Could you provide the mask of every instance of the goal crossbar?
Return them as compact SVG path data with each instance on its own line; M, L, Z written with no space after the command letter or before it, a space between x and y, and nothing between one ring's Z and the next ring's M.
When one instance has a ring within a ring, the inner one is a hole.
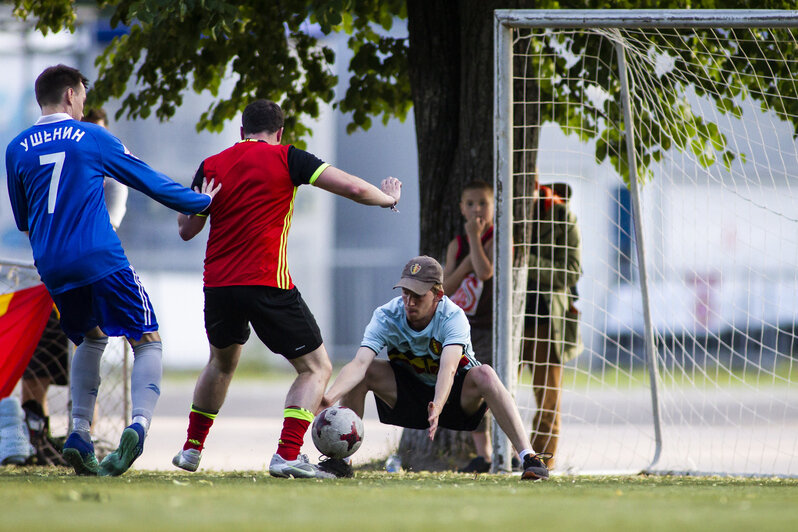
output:
M768 27L773 28L798 26L798 11L778 10L569 10L495 10L495 19L498 24L507 28L588 28L592 27L617 28L758 28Z

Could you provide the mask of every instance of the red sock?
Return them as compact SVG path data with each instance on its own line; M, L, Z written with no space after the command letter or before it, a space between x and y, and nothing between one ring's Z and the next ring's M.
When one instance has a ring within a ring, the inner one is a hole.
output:
M314 416L307 410L298 407L290 406L285 409L283 426L278 444L277 453L284 459L289 461L296 460L304 440L304 436Z
M183 447L184 450L191 449L202 450L204 445L205 440L218 412L208 412L198 409L192 405L191 411L189 415L189 425L187 431L187 439Z

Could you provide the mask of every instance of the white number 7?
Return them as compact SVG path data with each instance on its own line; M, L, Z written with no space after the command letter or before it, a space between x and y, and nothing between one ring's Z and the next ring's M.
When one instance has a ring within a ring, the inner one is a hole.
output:
M50 184L48 200L48 213L52 214L54 212L60 178L65 158L65 152L57 152L52 154L40 155L40 165L54 164L54 166Z

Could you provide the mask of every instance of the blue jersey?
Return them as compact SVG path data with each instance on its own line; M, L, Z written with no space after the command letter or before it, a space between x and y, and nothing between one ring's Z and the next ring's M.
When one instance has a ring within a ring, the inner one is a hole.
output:
M385 346L390 360L411 370L421 381L430 386L435 386L443 347L450 345L462 345L463 353L459 366L469 369L480 364L474 356L470 335L470 326L464 311L448 298L444 296L437 306L433 319L422 331L415 331L409 325L406 318L402 297L397 297L374 311L372 318L365 331L361 346L366 347L378 354Z
M65 113L42 116L34 126L24 131L11 142L5 152L9 194L17 227L22 231L28 230L36 266L45 285L54 294L90 284L129 265L119 240L111 225L104 200L103 183L104 176L110 176L123 184L137 189L170 208L188 214L199 213L210 205L211 197L197 193L173 181L130 154L120 141L101 126L76 121Z

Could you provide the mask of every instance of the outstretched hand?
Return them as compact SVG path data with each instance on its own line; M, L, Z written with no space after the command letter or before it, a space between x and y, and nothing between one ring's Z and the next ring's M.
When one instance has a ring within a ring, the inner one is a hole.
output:
M428 415L429 429L428 433L430 441L433 441L436 432L438 427L438 421L441 409L440 407L433 402L429 402L428 407Z
M213 178L208 182L207 178L203 178L202 187L193 187L196 192L209 195L212 199L216 195L223 185L220 183L214 187L215 180Z
M383 193L393 198L394 200L394 204L391 208L396 211L396 205L399 201L401 196L401 189L402 183L399 179L392 177L388 177L381 182L380 188Z

